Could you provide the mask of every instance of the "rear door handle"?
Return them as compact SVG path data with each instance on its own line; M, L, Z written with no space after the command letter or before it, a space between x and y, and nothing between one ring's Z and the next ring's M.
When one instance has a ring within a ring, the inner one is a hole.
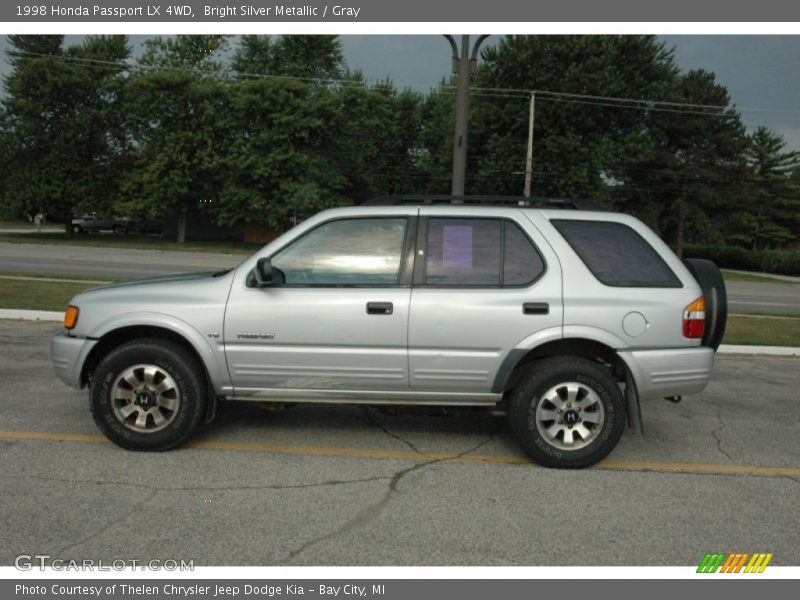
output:
M393 313L393 302L368 302L366 306L367 308L367 314L372 314L389 315Z
M523 314L529 315L537 314L544 315L549 314L549 304L542 302L528 302L523 304Z

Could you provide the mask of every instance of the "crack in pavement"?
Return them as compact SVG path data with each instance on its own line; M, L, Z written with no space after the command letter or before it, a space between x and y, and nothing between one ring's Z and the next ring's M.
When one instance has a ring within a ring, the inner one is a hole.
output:
M721 416L718 413L716 417L720 425L719 427L711 432L716 441L718 451L725 456L730 460L733 461L733 457L726 451L722 447L722 442L721 438L719 434L725 429L725 424Z
M423 456L427 455L418 449L412 442L391 431L377 420L370 412L369 407L363 407L362 411L368 423L373 426L379 429L387 435L399 441L409 447L413 451Z
M722 448L722 441L720 434L727 428L722 417L722 405L704 398L700 398L701 401L715 407L715 417L719 423L719 427L711 431L711 433L716 442L718 452L726 457L731 461L735 460L727 451Z
M231 486L221 487L199 486L173 487L162 487L138 483L60 478L31 475L14 475L0 474L1 478L32 479L41 481L80 484L111 485L130 487L148 490L152 492L138 502L121 518L115 518L104 525L100 529L78 541L64 547L56 551L55 556L82 545L102 535L112 527L122 522L134 513L138 508L151 501L158 493L178 491L205 491L270 490L298 489L318 487L330 487L347 484L386 480L391 477L385 476L346 480L333 480L310 484L251 486Z
M61 478L32 475L16 475L0 474L0 478L34 479L44 481L80 484L110 485L131 487L152 490L159 492L188 491L231 491L252 490L256 491L271 490L300 489L319 487L330 487L341 485L386 480L390 479L390 476L378 476L367 478L343 480L332 480L321 482L305 484L246 486L222 486L218 487L208 486L196 486L168 487L126 482Z
M308 549L318 544L345 534L354 529L365 526L379 517L383 512L394 494L398 492L399 483L406 475L434 464L442 462L455 461L466 455L476 451L491 441L496 435L498 431L494 431L484 440L456 455L444 458L430 458L398 471L391 477L386 492L382 498L359 511L355 516L333 531L310 540L293 550L286 557L273 564L280 565L287 564ZM416 448L414 444L391 431L377 421L369 413L368 408L363 411L368 421L387 435L405 444L422 457L430 456Z

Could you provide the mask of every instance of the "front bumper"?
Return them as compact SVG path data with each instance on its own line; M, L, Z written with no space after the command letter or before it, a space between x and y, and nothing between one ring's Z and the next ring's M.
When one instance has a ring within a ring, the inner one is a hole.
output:
M50 352L55 372L60 379L69 386L78 389L83 387L81 380L81 372L87 356L97 342L96 340L73 337L61 332L52 338Z
M715 352L711 348L703 347L692 347L679 349L622 351L618 352L630 369L635 381L640 399L646 399L687 395L703 391L709 382L713 368Z

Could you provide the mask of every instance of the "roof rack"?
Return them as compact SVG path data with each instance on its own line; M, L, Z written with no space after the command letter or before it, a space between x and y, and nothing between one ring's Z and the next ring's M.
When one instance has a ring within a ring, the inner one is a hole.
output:
M408 194L410 195L395 195L378 197L365 201L362 205L377 206L428 205L505 206L543 208L556 208L574 210L608 210L603 207L589 200L582 199L554 198L539 197L531 198L520 196L469 195L463 196L440 195Z

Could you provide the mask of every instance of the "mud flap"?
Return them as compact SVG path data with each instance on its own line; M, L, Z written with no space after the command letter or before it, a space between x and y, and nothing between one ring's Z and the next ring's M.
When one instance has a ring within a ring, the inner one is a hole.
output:
M640 435L644 435L644 429L640 401L636 385L630 370L626 366L625 371L625 393L627 420L628 427L633 431L637 431Z
M208 389L209 391L206 404L206 411L204 419L204 423L210 423L215 420L218 401L218 397L214 392L211 382L207 380Z

